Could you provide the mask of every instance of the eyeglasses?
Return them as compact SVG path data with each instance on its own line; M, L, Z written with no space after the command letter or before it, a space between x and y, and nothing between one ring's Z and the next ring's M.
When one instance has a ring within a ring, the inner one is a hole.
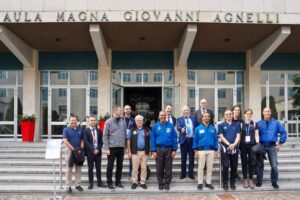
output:
M245 113L248 115L252 115L252 113Z
M232 113L225 113L225 115L232 115Z

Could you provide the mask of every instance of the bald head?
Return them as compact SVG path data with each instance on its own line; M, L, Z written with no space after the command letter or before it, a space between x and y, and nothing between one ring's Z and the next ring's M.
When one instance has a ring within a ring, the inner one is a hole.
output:
M263 110L263 116L265 121L269 121L271 117L271 109L269 107L265 107Z

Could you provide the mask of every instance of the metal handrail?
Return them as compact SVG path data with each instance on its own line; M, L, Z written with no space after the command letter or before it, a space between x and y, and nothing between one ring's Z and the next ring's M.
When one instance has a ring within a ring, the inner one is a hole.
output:
M295 126L296 132L296 143L299 143L299 121L300 115L295 115L291 117L292 120L296 120L296 125L295 123L296 128Z
M62 140L62 143L60 153L60 160L59 167L60 171L59 169L60 181L60 189L63 189L62 184L62 150L64 146L63 144L64 144Z

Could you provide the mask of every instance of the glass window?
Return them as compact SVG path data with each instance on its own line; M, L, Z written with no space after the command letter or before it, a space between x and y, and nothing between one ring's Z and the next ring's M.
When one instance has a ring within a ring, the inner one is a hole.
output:
M196 74L195 76L196 72L194 71L188 71L188 84L193 85L195 84L195 78Z
M172 81L173 79L173 71L169 71L168 80L168 81Z
M43 88L42 91L42 101L47 101L48 99L48 89L47 88Z
M197 84L200 85L215 85L215 72L213 71L199 71L201 70L197 71Z
M162 74L160 73L154 73L153 76L153 81L156 82L162 82Z
M67 85L68 83L68 72L66 71L50 71L50 84L53 85Z
M90 74L90 80L93 81L98 80L98 72L96 71L91 71Z
M284 87L280 87L279 90L279 96L284 96Z
M244 73L242 72L237 72L237 77L236 75L237 79L238 80L236 80L238 85L243 85L244 83Z
M91 89L90 92L90 97L93 98L97 98L97 93L98 91L94 89Z
M295 92L294 88L288 88L288 98L293 98L295 96Z
M170 88L166 88L165 92L166 90L166 98L170 99L171 97L172 99L173 90Z
M42 85L48 85L48 72L41 72L41 81Z
M6 71L0 71L0 79L8 79L8 72Z
M298 71L298 73L296 72L292 74L288 74L288 85L300 85L300 75Z
M0 97L7 97L7 89L2 89L1 87L0 92Z
M67 95L67 89L59 89L59 97L66 97Z
M217 72L217 80L220 81L226 81L226 72Z
M9 70L7 71L2 71L4 70L0 71L0 85L16 85L17 81L16 82L17 78L18 71Z
M280 72L276 72L270 71L268 72L269 78L269 84L272 85L284 85L284 73Z
M195 98L195 89L189 89L189 98Z
M220 120L224 118L224 114L226 110L226 107L218 107L218 119L220 119Z
M123 76L123 82L127 83L130 82L131 82L131 74L127 73L124 73Z
M95 106L90 106L90 114L93 115L97 115L97 107Z
M218 92L218 98L226 98L226 89L219 89Z
M58 78L56 79L63 80L67 80L68 78L68 72L66 71L62 71L58 72L57 76Z
M141 83L142 81L142 74L141 73L137 73L136 76L136 81L137 83Z
M148 83L148 79L149 75L145 73L144 75L143 73L143 81L144 83Z
M67 113L67 106L65 105L61 106L58 106L58 111L59 115L66 115Z
M74 71L70 71L70 84L75 85L87 85L88 83L88 71L82 70L72 70Z

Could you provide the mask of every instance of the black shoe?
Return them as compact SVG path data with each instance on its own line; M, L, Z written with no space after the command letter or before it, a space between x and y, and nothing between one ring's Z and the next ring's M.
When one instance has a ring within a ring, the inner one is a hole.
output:
M71 187L67 187L66 190L67 193L72 193L72 188Z
M256 187L261 187L262 185L262 183L256 183Z
M115 189L112 184L108 184L108 189L111 190L115 190Z
M237 173L236 179L238 180L242 180L241 176L238 174Z
M141 184L140 186L144 189L148 189L146 184Z
M276 183L272 183L273 188L275 189L279 189L279 185Z
M193 175L189 175L189 178L193 180L195 180L195 177Z
M170 190L170 188L169 184L165 184L164 187L165 190L168 191Z
M83 188L80 186L76 186L75 188L79 191L81 191L79 192L83 191Z
M181 174L180 179L182 179L186 178L186 175L182 175Z
M206 187L210 189L210 190L214 190L214 186L211 184L206 184Z
M135 190L136 189L138 185L135 183L133 183L131 187L131 189Z
M117 188L124 189L124 186L120 183L116 183L115 185Z
M226 191L228 191L229 188L227 184L223 184L223 189Z
M163 185L159 185L159 190L163 190L164 188L164 186Z
M89 184L88 188L89 190L93 189L93 184Z
M202 190L203 188L203 184L198 184L197 188L198 190Z
M235 184L231 184L230 187L231 190L236 190L236 188Z
M99 182L98 182L97 186L99 187L106 188L108 186L101 181Z

